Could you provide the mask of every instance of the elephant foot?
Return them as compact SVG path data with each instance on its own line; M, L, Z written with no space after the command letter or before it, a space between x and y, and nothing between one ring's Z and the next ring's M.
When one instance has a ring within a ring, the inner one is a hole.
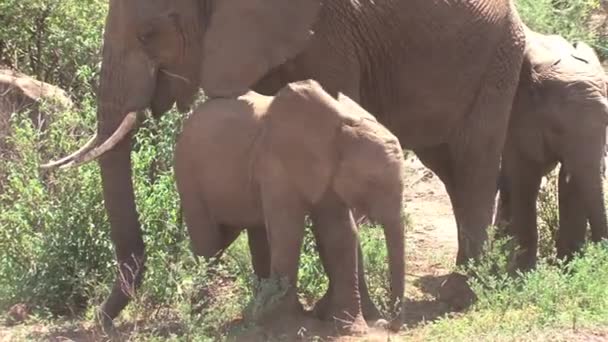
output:
M313 316L318 317L316 318L322 319L328 316L329 306L330 300L331 302L330 295L330 290L328 290L323 296L323 297L316 302L313 308L312 312Z
M368 296L361 296L361 310L364 318L366 322L370 323L370 324L382 319L382 315L375 305ZM323 319L330 316L329 311L331 311L330 306L331 301L332 303L332 295L329 289L324 295L315 305L313 309L313 315L320 319Z
M95 315L95 319L102 333L113 339L119 335L118 331L113 323L113 319L108 316L102 309L97 310Z
M521 252L521 254L517 255L516 260L516 267L509 270L511 274L516 274L517 271L524 272L522 273L528 272L536 268L536 254L531 255L530 253L525 252Z
M245 318L252 321L260 323L267 321L275 321L282 318L298 316L302 316L304 312L303 306L298 300L295 287L291 286L285 279L270 278L260 280L255 291L256 294L252 301L247 307L244 314Z
M380 319L376 321L375 321L373 325L373 327L377 328L378 329L382 329L393 332L398 332L401 328L403 325L403 321L400 319L388 321L384 319Z
M368 296L361 298L361 307L363 315L363 316L367 322L375 322L383 318L380 312L375 305Z
M476 300L476 296L468 284L466 276L458 273L451 273L445 281L441 284L438 299L446 303L456 310L459 311L466 309Z
M363 335L367 333L369 329L367 324L361 313L355 317L349 317L348 319L334 318L337 329L340 334L355 336L359 336Z
M392 311L390 315L391 318L389 320L382 318L375 320L371 325L375 327L375 328L387 330L393 332L398 332L404 324L405 318L405 312L403 304L396 304L396 307Z
M364 334L369 329L359 306L360 305L344 305L336 301L331 294L326 293L315 305L312 313L319 319L325 321L333 321L341 334L354 335Z

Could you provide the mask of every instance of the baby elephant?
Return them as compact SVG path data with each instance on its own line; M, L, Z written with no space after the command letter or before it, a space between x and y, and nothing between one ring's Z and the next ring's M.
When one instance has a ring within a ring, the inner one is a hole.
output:
M584 43L577 43L574 47L560 36L544 35L528 30L526 34L527 46L503 155L499 183L500 196L495 224L508 226L508 231L515 236L521 247L518 265L523 270L533 268L536 263L538 237L536 221L536 201L542 177L560 163L559 182L559 213L560 225L556 243L558 258L569 258L584 244L587 220L590 224L592 241L598 241L608 236L602 181L602 172L608 114L606 95L606 80L603 69L593 49Z
M357 244L356 228L349 208L357 208L383 224L389 256L391 300L400 310L404 292L404 222L401 211L403 206L403 153L397 138L352 100L341 94L335 99L325 92L317 82L310 80L288 84L272 98L251 91L236 99L213 99L201 105L186 121L175 150L175 170L178 189L194 251L198 255L208 258L217 256L232 243L243 228L247 230L254 271L259 278L286 279L289 285L285 297L262 317L281 317L299 313L301 308L296 296L297 271L306 215L311 215L332 288L336 289L318 312L327 319L334 318L355 323L344 326L366 329L361 314L357 281ZM400 314L391 327L401 326Z

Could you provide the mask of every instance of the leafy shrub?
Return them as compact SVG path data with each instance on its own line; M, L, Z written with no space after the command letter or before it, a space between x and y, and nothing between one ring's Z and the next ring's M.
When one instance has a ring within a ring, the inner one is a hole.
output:
M58 86L67 90L78 98L91 93L97 77L100 59L102 32L108 1L102 0L3 0L0 5L0 62L38 79Z
M94 253L88 254L88 250L97 245L108 247L104 215L89 215L95 212L103 213L100 191L89 191L100 187L100 176L89 167L81 168L77 182L67 174L55 175L40 175L38 168L38 147L43 143L26 114L14 116L14 133L11 137L18 159L0 159L0 169L9 171L4 192L0 196L0 268L0 307L15 299L62 311L81 305L90 283L103 276L103 270L109 266L107 262L111 256L107 248L96 248ZM58 126L64 126L63 133L71 131L65 126L80 126L73 120L65 118L58 120ZM74 140L62 142L59 146L74 147ZM80 188L83 183L89 185L84 189Z
M545 330L558 329L570 329L604 327L608 324L608 289L605 285L608 280L608 244L589 244L583 252L567 265L560 263L551 263L541 260L535 270L515 277L506 277L503 273L496 273L496 266L506 266L499 260L504 260L504 247L509 243L503 240L494 242L494 248L487 249L488 255L474 268L478 279L471 282L478 300L466 315L454 318L447 316L427 326L419 334L421 339L443 341L466 340L529 340L523 337L532 332L540 334Z
M543 258L549 261L555 261L556 255L556 241L559 224L558 191L558 172L556 169L546 177L546 183L540 190L537 202L537 207L538 219L537 217L539 244L539 258Z
M602 30L606 30L602 27L593 27L590 23L592 16L600 7L599 0L517 0L516 5L519 13L523 21L533 30L547 34L558 34L572 42L579 40L585 41L596 48L599 54L603 57L608 55L607 44L607 38Z

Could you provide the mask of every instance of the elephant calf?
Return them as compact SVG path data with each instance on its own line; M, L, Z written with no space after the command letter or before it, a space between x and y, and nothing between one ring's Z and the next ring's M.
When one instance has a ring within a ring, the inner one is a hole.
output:
M175 150L175 170L178 189L194 251L198 255L208 258L217 256L232 243L243 227L247 230L254 271L259 278L277 277L287 279L289 284L286 296L272 312L283 316L300 312L301 308L296 296L297 271L306 214L314 213L313 223L333 291L323 302L323 308L316 310L323 318L336 318L357 323L349 327L364 328L357 284L357 245L356 228L349 208L357 208L384 225L390 267L391 299L396 305L402 303L404 287L404 222L401 214L403 186L403 153L397 138L352 100L341 94L335 99L325 92L317 82L309 80L288 84L273 97L265 96L252 91L235 99L212 99L200 106L186 121ZM401 325L401 315L390 325L395 328Z
M525 57L503 154L499 185L500 195L495 224L508 226L508 231L516 237L522 249L517 264L523 270L535 267L538 239L536 220L536 202L542 178L560 162L559 183L559 212L560 226L556 243L559 258L570 258L584 243L587 220L590 224L593 241L598 241L608 236L602 182L602 172L608 112L604 71L593 49L584 43L577 43L574 47L560 36L544 35L528 30L526 34L527 42Z

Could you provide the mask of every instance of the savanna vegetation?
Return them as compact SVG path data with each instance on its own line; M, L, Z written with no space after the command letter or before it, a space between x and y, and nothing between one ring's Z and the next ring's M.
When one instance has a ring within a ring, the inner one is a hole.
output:
M115 268L108 224L103 207L98 165L91 164L69 171L42 172L37 165L76 149L95 129L95 88L99 67L102 31L107 5L106 0L0 0L0 64L61 87L70 93L76 105L73 110L54 114L47 130L39 131L31 123L26 112L11 115L12 134L7 142L12 148L11 153L0 157L0 309L5 325L0 331L11 329L18 331L12 338L27 340L48 338L53 331L92 330L95 309L109 289ZM147 119L137 134L133 158L137 202L148 251L146 279L134 302L121 317L119 324L130 340L221 340L233 332L230 324L250 301L254 285L245 235L241 236L226 254L212 275L192 256L180 210L171 166L174 142L183 118L176 112L169 112L159 120ZM542 260L537 270L526 275L508 276L510 245L508 241L492 239L485 260L469 268L478 276L472 283L479 301L465 313L447 314L432 322L411 326L393 339L450 340L493 340L536 339L585 331L600 331L608 322L608 245L589 246L583 255L567 266L556 262L552 246L557 222L555 178L549 177L539 202ZM517 6L525 22L536 31L560 34L571 40L582 39L592 44L600 55L608 57L608 38L604 32L604 19L597 0L517 0ZM387 297L386 252L381 228L362 227L361 238L372 295L377 302ZM300 292L304 302L313 302L325 292L327 282L317 256L311 234L306 235L300 269ZM25 307L29 317L22 326L12 326L21 318L14 315L15 304ZM416 253L415 246L408 253Z

